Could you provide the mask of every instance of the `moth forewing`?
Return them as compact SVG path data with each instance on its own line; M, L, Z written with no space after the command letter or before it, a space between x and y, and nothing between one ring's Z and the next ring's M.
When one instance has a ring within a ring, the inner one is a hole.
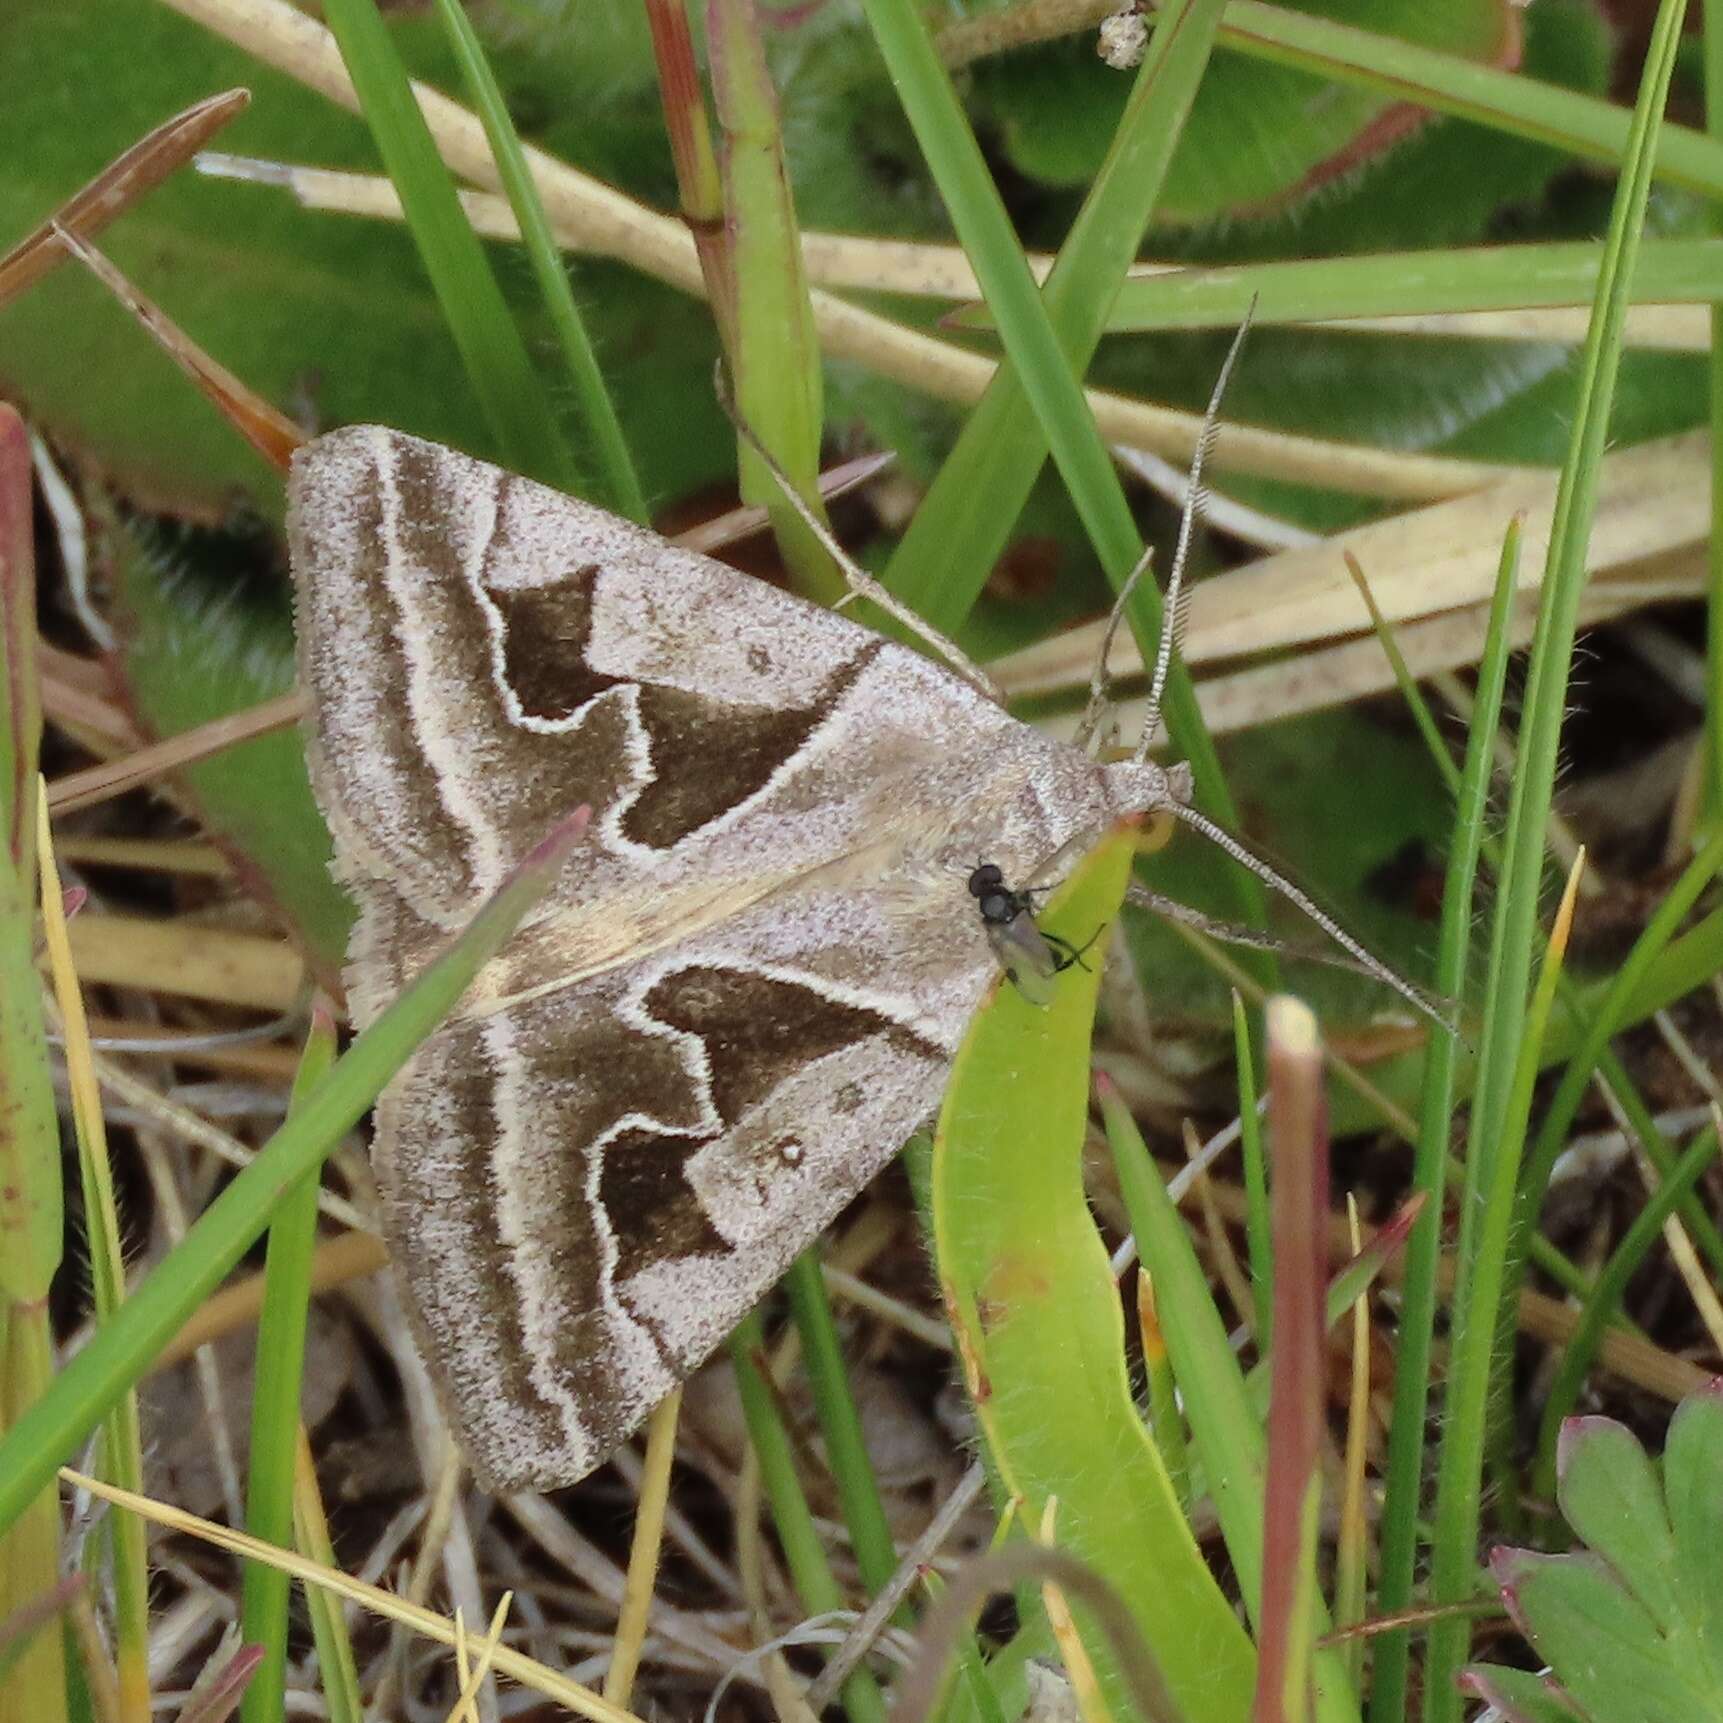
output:
M1119 820L1188 796L1183 778L1146 761L1104 765L1027 727L922 655L579 502L447 449L378 427L320 437L296 456L288 500L301 668L310 706L312 779L336 840L336 866L360 910L347 973L356 1020L368 1022L556 819L581 801L594 808L587 849L463 1011L424 1045L378 1106L374 1143L384 1225L419 1341L480 1477L498 1488L568 1484L592 1469L697 1364L936 1107L955 1047L999 970L994 949L961 884L983 850L1009 879L1029 880ZM1028 914L1007 946L1027 984L1046 979L1047 945Z

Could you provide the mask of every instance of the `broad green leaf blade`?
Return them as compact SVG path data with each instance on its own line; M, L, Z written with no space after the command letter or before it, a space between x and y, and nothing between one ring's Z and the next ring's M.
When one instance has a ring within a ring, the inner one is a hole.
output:
M1663 1461L1664 1494L1675 1541L1673 1585L1708 1660L1708 1678L1714 1690L1723 1694L1723 1532L1723 1383L1686 1398L1675 1412L1668 1434Z
M1538 1652L1584 1711L1602 1723L1712 1723L1722 1714L1714 1694L1708 1697L1698 1672L1672 1656L1656 1623L1601 1559L1591 1555L1544 1556L1525 1551L1500 1550L1491 1563L1517 1621Z
M1420 121L1386 90L1332 85L1324 77L1230 53L1216 59L1204 82L1168 177L1162 217L1182 222L1246 218L1317 190L1386 151ZM1058 44L981 63L975 71L980 94L1000 126L1005 153L1019 172L1055 184L1087 184L1098 171L1128 92L1129 79L1100 62L1090 37L1083 33ZM1417 0L1325 0L1303 8L1306 14L1486 65L1517 63L1519 31L1512 11L1499 0L1459 0L1436 6Z
M1668 1636L1684 1635L1688 1622L1676 1583L1673 1541L1654 1471L1641 1445L1623 1425L1604 1417L1578 1417L1568 1419L1561 1430L1558 1503L1569 1525L1593 1552L1607 1560Z
M381 421L493 460L505 458L467 383L462 361L402 225L300 208L285 191L180 172L102 234L103 249L195 337L264 396L313 428ZM215 88L248 85L254 101L220 140L233 154L375 172L377 157L363 122L154 0L8 0L0 42L0 81L10 94L0 110L0 247L12 241L145 131ZM0 314L0 393L27 404L38 426L98 462L127 495L157 506L225 519L242 497L268 518L281 512L280 481L82 270L61 268ZM733 453L709 384L716 347L709 318L682 293L614 264L576 261L576 292L610 377L647 494L683 495L733 472ZM661 195L662 122L641 99L652 73L635 7L587 9L576 35L510 26L508 50L491 54L510 101L545 118L535 140L654 200ZM390 31L418 76L458 89L436 19L395 9ZM512 247L495 253L506 293L534 350L550 333ZM501 14L476 16L481 32Z
M1022 1499L1025 1523L1038 1525L1048 1499L1057 1497L1057 1543L1108 1579L1131 1608L1175 1698L1204 1723L1240 1723L1248 1715L1254 1661L1248 1642L1192 1539L1164 1466L1132 1402L1118 1293L1082 1189L1081 1156L1088 1109L1090 1036L1098 976L1075 966L1061 973L1055 1004L1042 1011L1003 983L973 1024L954 1065L936 1137L931 1177L933 1226L942 1287L981 1428L1002 1489ZM1105 841L1052 902L1042 919L1078 945L1115 916L1131 863L1131 839L1122 833ZM1125 1692L1104 1643L1085 1635L1111 1704Z
M1510 1723L1585 1723L1570 1702L1553 1690L1544 1678L1526 1671L1494 1665L1481 1664L1468 1667L1462 1678L1466 1691L1501 1710Z
M1229 48L1321 72L1338 81L1385 88L1436 111L1483 120L1509 134L1551 142L1584 157L1625 165L1634 156L1634 116L1619 104L1550 87L1511 72L1257 0L1231 0L1221 41ZM1723 174L1723 144L1691 128L1670 125L1656 145L1655 171L1667 181L1710 190Z

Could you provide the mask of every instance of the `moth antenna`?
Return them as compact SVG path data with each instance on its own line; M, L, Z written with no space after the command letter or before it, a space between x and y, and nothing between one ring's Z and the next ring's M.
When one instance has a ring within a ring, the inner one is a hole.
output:
M1134 881L1126 888L1125 901L1190 928L1220 942L1258 950L1287 953L1289 948L1285 942L1259 929L1208 915L1193 907ZM1300 949L1294 955L1316 961L1327 961L1353 967L1352 960Z
M1196 523L1206 515L1205 467L1218 436L1220 408L1233 370L1249 333L1257 304L1253 297L1237 330L1212 389L1193 457L1163 608L1163 616L1144 724L1134 756L1140 762L1147 758L1158 724L1174 649L1182 643L1186 609L1184 577ZM1140 571L1140 564L1121 591L1108 632L1113 632L1124 601Z
M1429 997L1372 954L1303 891L1254 854L1231 833L1195 809L1184 804L1169 802L1165 808L1175 819L1194 830L1289 901L1351 958L1361 972L1391 988L1416 1010L1451 1036L1456 1033L1455 1026Z
M843 550L832 533L742 417L728 388L722 360L713 368L716 399L740 438L763 464L785 500L825 550L846 579L852 597L865 598L929 646L994 705L1005 706L1004 696L990 678L955 643L934 629L866 572Z

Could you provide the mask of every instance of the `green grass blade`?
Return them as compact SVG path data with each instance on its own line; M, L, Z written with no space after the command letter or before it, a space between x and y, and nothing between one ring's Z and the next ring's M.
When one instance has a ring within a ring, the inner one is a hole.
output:
M38 796L38 858L41 876L43 937L60 1014L81 1187L85 1250L94 1316L99 1328L111 1323L126 1300L125 1275L120 1219L100 1093L92 1065L87 1022L69 942L62 890L53 850L45 793ZM148 1566L146 1528L135 1516L110 1516L100 1544L108 1554L113 1621L113 1653L121 1716L141 1722L150 1716ZM103 1421L98 1473L107 1481L137 1493L143 1486L142 1443L136 1394L121 1394Z
M0 704L0 983L0 1080L8 1102L0 1126L0 1297L29 1305L44 1300L60 1261L64 1226L58 1125L35 962L38 759L41 719L36 660L36 609L31 462L28 435L16 412L0 403L0 677L4 677L4 700Z
M1573 440L1559 487L1525 703L1519 766L1511 798L1506 855L1492 943L1492 985L1486 997L1478 1082L1468 1142L1467 1198L1463 1211L1455 1340L1445 1412L1438 1492L1432 1597L1438 1604L1464 1601L1473 1589L1487 1411L1494 1373L1497 1318L1526 1122L1514 1110L1544 853L1544 833L1553 785L1599 463L1606 445L1627 299L1650 184L1654 145L1678 43L1683 0L1665 0L1658 15L1606 244L1606 258L1582 366ZM1424 1723L1458 1723L1461 1698L1455 1681L1467 1650L1469 1622L1444 1619L1431 1632L1425 1687Z
M1150 1425L1180 1507L1188 1518L1192 1500L1188 1445L1183 1411L1178 1402L1176 1381L1155 1305L1152 1276L1146 1268L1140 1271L1138 1290L1139 1329L1144 1361Z
M1474 120L1510 134L1534 139L1610 165L1624 164L1637 152L1635 116L1614 103L1397 39L1253 0L1230 0L1220 39L1227 48L1338 80L1384 90L1436 112ZM1723 196L1723 144L1698 132L1671 125L1654 141L1651 171L1656 178L1714 197Z
M1711 308L1710 395L1713 525L1708 546L1707 650L1708 697L1705 703L1705 729L1708 758L1706 812L1713 823L1723 818L1723 533L1717 529L1715 499L1723 496L1723 295L1721 291ZM1712 143L1723 148L1723 17L1715 5L1704 12L1702 24L1703 81L1707 132ZM1723 212L1714 201L1710 212L1712 229L1723 229Z
M1408 1241L1397 1346L1386 1481L1379 1540L1378 1614L1389 1615L1410 1606L1419 1514L1447 1171L1460 1046L1450 1038L1434 1037L1427 1051L1411 1186L1425 1201ZM1446 874L1434 986L1439 996L1458 999L1463 995L1470 957L1476 875L1488 808L1494 749L1510 654L1510 619L1519 566L1520 528L1516 519L1505 536L1458 793ZM1403 1723L1410 1636L1397 1630L1377 1639L1370 1702L1371 1723ZM1401 660L1395 670L1417 711L1430 718ZM1435 736L1435 756L1447 762L1447 747Z
M47 1293L61 1259L64 1220L59 1131L34 954L37 892L37 768L41 723L37 671L31 463L27 432L13 409L0 404L0 673L5 679L0 714L0 1024L0 1257L0 1433L32 1410L49 1387L54 1362ZM46 1489L29 1502L23 1521L0 1535L0 1621L16 1618L52 1593L60 1578L59 1509L56 1493ZM0 1694L0 1715L59 1723L66 1706L65 1640L57 1620L22 1644Z
M1029 1528L1040 1527L1049 1500L1057 1498L1057 1544L1110 1584L1133 1615L1174 1699L1190 1716L1240 1723L1247 1714L1255 1664L1247 1640L1190 1534L1163 1460L1136 1410L1125 1365L1123 1320L1113 1274L1082 1189L1081 1162L1088 1107L1090 1045L1098 975L1075 967L1061 974L1053 1003L1043 1010L1004 983L974 1020L955 1061L936 1136L931 1175L931 1208L936 1257L947 1313L994 1474ZM1051 930L1080 941L1116 917L1133 853L1127 834L1100 845L1052 900L1041 918ZM1129 1687L1112 1651L1079 1609L1079 1630L1112 1713L1123 1716Z
M522 245L537 284L602 475L603 494L595 499L640 524L650 524L647 503L608 388L570 286L567 270L500 88L465 9L455 0L437 0L437 7L474 106L484 126L501 185L519 225Z
M1704 916L1692 929L1670 943L1625 1008L1622 1026L1636 1023L1707 982L1723 968L1723 909ZM1597 999L1604 990L1602 983L1581 998Z
M1598 1072L1620 1108L1630 1130L1661 1177L1671 1176L1675 1154L1657 1127L1650 1106L1631 1079L1619 1056L1608 1048L1599 1057ZM1723 1276L1723 1234L1706 1204L1697 1196L1681 1198L1678 1212L1685 1226L1713 1264L1713 1272ZM1534 1244L1542 1237L1534 1233Z
M1267 1405L1268 1371L1261 1362L1247 1379L1234 1354L1187 1231L1134 1122L1113 1085L1103 1078L1095 1085L1124 1200L1144 1264L1154 1275L1157 1311L1189 1420L1203 1486L1213 1501L1247 1612L1253 1621L1259 1618L1263 1573L1263 1514L1267 1473L1267 1445L1262 1409ZM1318 1716L1330 1723L1357 1717L1342 1664L1330 1652L1319 1655ZM1328 1310L1330 1324L1344 1307L1330 1293Z
M363 1723L365 1715L355 1655L339 1600L321 1585L305 1583L303 1593L317 1653L321 1694L331 1723ZM294 1536L302 1554L328 1568L339 1570L317 1484L315 1467L302 1423L295 1431L295 1487Z
M1556 1498L1557 1444L1563 1422L1574 1409L1608 1323L1614 1318L1630 1279L1657 1240L1666 1221L1717 1154L1719 1143L1715 1127L1707 1127L1678 1159L1617 1244L1582 1311L1580 1321L1564 1349L1546 1399L1540 1425L1537 1457L1530 1488L1534 1497L1548 1501Z
M1311 13L1272 6L1257 0L1230 0L1219 36L1220 44L1230 50L1310 72L1320 78L1363 86L1430 110L1543 142L1610 166L1620 166L1630 143L1631 114L1615 103ZM1663 183L1682 186L1712 198L1723 197L1723 141L1683 126L1666 125L1657 141L1654 174ZM967 35L965 23L952 25L952 35ZM972 56L969 50L950 57L957 64ZM1715 101L1716 80L1706 79Z
M1559 1028L1547 1025L1542 1043L1546 1058L1572 1053L1578 1023L1594 1028L1606 1017L1618 1029L1627 1025L1600 1001L1608 993L1623 995L1638 992L1655 968L1671 927L1682 913L1678 906L1653 919L1641 962L1629 957L1631 969L1625 988L1619 979L1588 991L1576 988L1564 972L1558 978L1558 995L1567 1008ZM1574 1296L1589 1297L1592 1283L1548 1241L1530 1227L1516 1233L1511 1246L1502 1296L1499 1351L1513 1345L1519 1279L1527 1256ZM1356 565L1353 574L1383 648L1391 660L1398 685L1437 766L1460 797L1461 779L1425 700L1417 688L1393 634ZM1615 1094L1647 1154L1662 1175L1670 1173L1674 1157L1650 1122L1650 1113L1625 1070L1607 1049L1607 1040L1598 1037L1589 1056ZM1723 1236L1695 1198L1683 1198L1683 1219L1715 1264L1723 1270ZM1530 1170L1539 1157L1535 1150L1520 1178L1524 1188L1547 1185L1547 1174ZM1485 834L1480 843L1481 854L1500 872L1501 847ZM1543 1126L1557 1151L1572 1110L1559 1131ZM1400 1634L1390 1640L1390 1659L1393 1645L1404 1641Z
M566 490L576 490L578 477L550 406L539 370L531 360L480 245L460 205L453 179L438 153L375 0L328 0L324 10L386 169L400 197L406 221L505 466Z
M1578 241L1352 256L1181 270L1129 277L1122 286L1107 323L1107 333L1235 327L1253 304L1255 321L1264 325L1303 320L1392 317L1563 307L1589 303L1595 292L1604 247L1598 242ZM1723 239L1657 239L1646 242L1629 289L1632 303L1702 303L1723 288ZM947 320L961 327L989 327L984 305Z
M1114 588L1129 578L1143 548L1121 484L1083 393L1081 378L1114 294L1149 218L1172 147L1205 68L1220 8L1218 0L1178 0L1164 7L1120 130L1047 284L1045 300L1037 287L992 178L914 0L864 0L864 9L924 155L998 325L1008 361L976 410L945 469L885 576L888 585L936 626L949 631L963 618L1004 543L1048 450ZM1174 743L1192 768L1199 803L1225 825L1238 823L1185 667L1175 659L1166 695L1166 718ZM1161 622L1159 592L1147 579L1138 583L1130 620L1145 662L1152 662ZM1255 877L1230 864L1224 870L1245 920L1260 921L1265 900Z
M33 1608L53 1596L60 1579L60 1509L57 1492L37 1479L0 1530L0 1622L28 1617ZM53 1389L53 1340L46 1301L33 1304L0 1303L0 1431L17 1431L42 1406ZM66 1716L67 1674L64 1636L56 1621L48 1631L34 1633L19 1649L0 1692L0 1723L62 1723ZM5 1453L9 1436L0 1442L0 1456Z
M1274 1277L1273 1249L1263 1134L1257 1106L1257 1085L1249 1022L1241 996L1235 990L1232 995L1235 1059L1241 1150L1247 1201L1246 1229L1256 1320L1255 1336L1258 1355L1266 1355L1271 1344Z
M882 1589L896 1570L897 1555L844 1363L842 1348L815 1248L796 1259L785 1282L826 1447L829 1468L836 1484L857 1565L870 1595Z
M1710 881L1723 866L1723 835L1720 831L1690 863L1661 902L1610 981L1602 1000L1590 1011L1580 1044L1548 1105L1522 1170L1515 1227L1515 1257L1522 1255L1547 1189L1549 1177L1609 1039L1621 1026L1628 1000L1637 992Z
M588 811L583 807L534 849L450 947L358 1038L297 1116L283 1125L248 1166L225 1188L114 1317L64 1369L47 1395L18 1418L0 1446L0 1532L9 1527L129 1387L262 1232L281 1200L330 1153L425 1036L448 1014L479 970L547 888L584 831Z
M734 295L734 326L726 331L737 409L816 515L824 514L818 485L823 417L823 380L820 349L784 152L780 109L766 59L755 0L707 0L707 34L714 112L719 131L724 222L709 244L722 249ZM753 450L743 446L738 455L743 499L766 507L787 565L803 595L833 604L848 590L844 577Z
M257 1326L245 1530L267 1543L290 1548L294 1540L293 1509L304 1347L317 1228L318 1175L307 1173L282 1201L269 1228L263 1302ZM264 1655L241 1703L243 1723L278 1723L284 1715L290 1576L263 1562L248 1562L244 1565L241 1622L243 1640L261 1647ZM334 1023L321 1004L316 1008L289 1102L291 1118L329 1071L336 1052Z
M1098 343L1103 320L1136 253L1207 59L1221 7L1206 3L1164 8L1110 150L1042 290L1036 289L1007 216L955 101L924 71L910 28L894 24L888 36L884 6L869 13L993 318L1002 324L1007 356L908 528L884 576L887 586L942 630L960 625L1002 550L1059 428L1073 446L1053 452L1075 500L1084 486L1095 494L1088 507L1103 531L1084 517L1104 561L1119 530L1092 470L1074 479L1066 469L1073 459L1094 466L1096 434L1084 424L1077 388ZM914 64L926 87L905 83L899 66ZM1123 573L1141 548L1132 531Z
M803 1606L811 1616L847 1608L847 1602L833 1574L796 1470L790 1440L780 1417L774 1394L763 1372L764 1334L758 1310L751 1312L731 1335L728 1346L750 1439L759 1462L766 1495L793 1584ZM842 1690L843 1704L852 1723L883 1723L886 1708L877 1683L866 1669L856 1669L846 1680Z

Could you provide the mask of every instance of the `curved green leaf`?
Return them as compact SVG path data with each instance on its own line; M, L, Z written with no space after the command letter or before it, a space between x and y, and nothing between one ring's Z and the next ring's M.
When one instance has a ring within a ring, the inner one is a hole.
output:
M935 1141L931 1179L932 1217L942 1288L977 1415L1001 1491L1020 1500L1019 1517L1033 1529L1056 1498L1056 1541L1108 1579L1135 1614L1175 1698L1204 1723L1241 1723L1249 1711L1255 1662L1248 1641L1194 1542L1163 1464L1132 1401L1118 1292L1083 1192L1080 1161L1088 1114L1090 1036L1098 977L1076 966L1062 973L1054 1005L1042 1011L1004 984L977 1017L955 1062ZM1105 840L1049 906L1043 921L1079 945L1117 913L1133 851L1127 835ZM1103 1643L1084 1636L1110 1701L1122 1700L1123 1689Z

